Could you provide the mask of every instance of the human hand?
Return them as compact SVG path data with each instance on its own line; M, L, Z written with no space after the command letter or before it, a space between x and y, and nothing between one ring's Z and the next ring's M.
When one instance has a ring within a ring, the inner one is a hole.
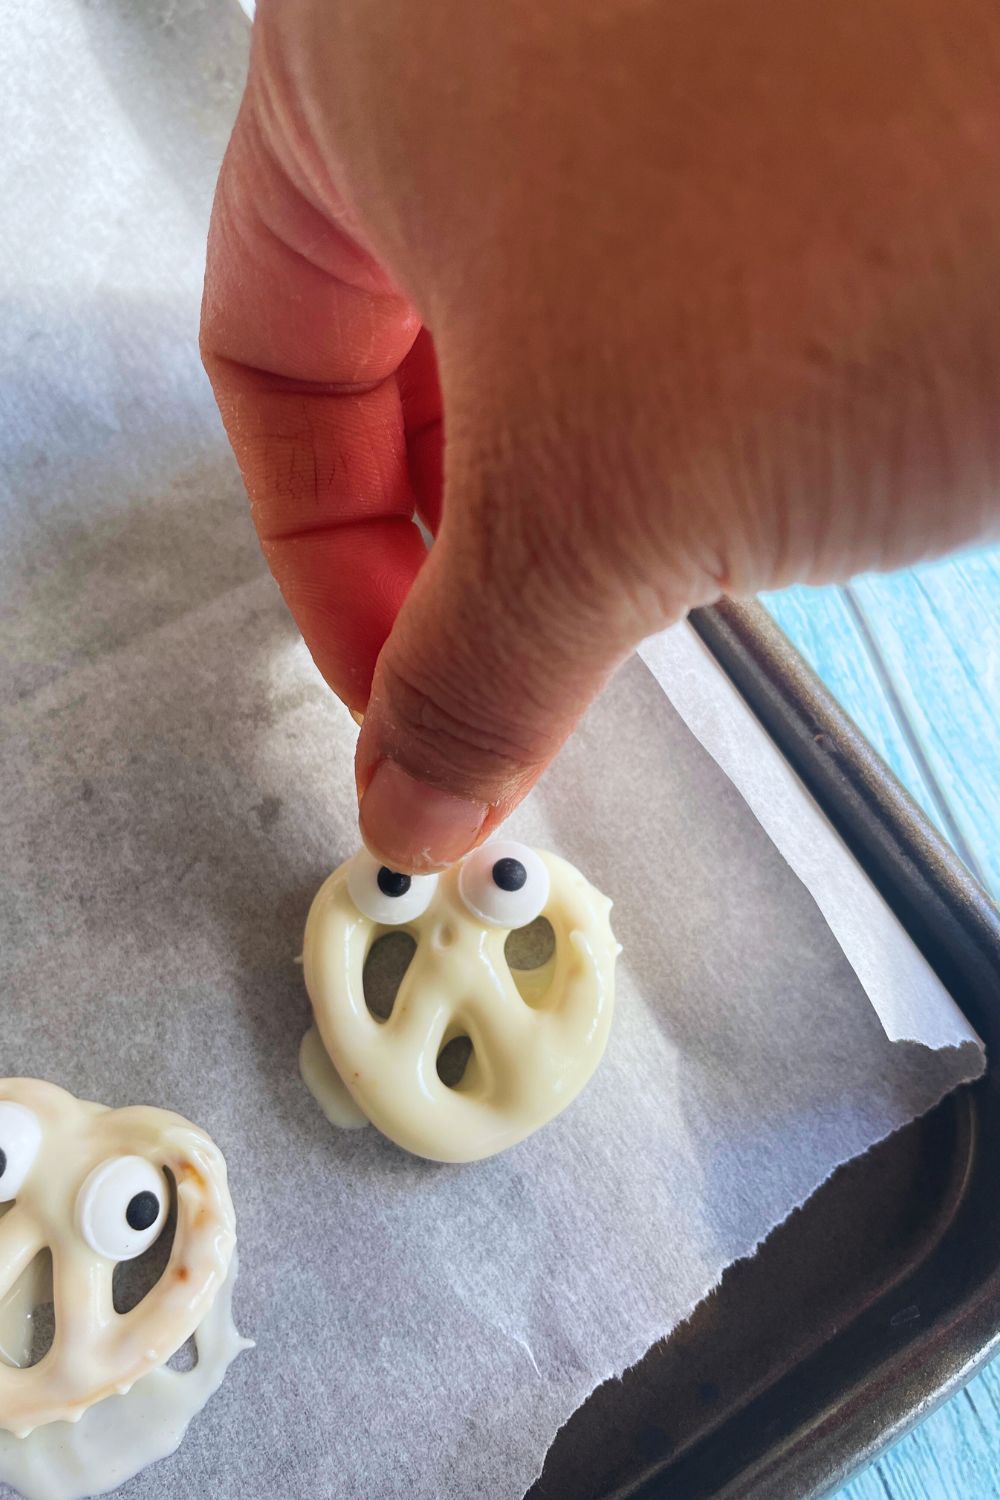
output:
M996 195L1000 29L992 0L847 0L825 7L794 0L423 0L262 0L254 31L249 83L218 186L209 245L201 346L269 563L324 678L363 721L356 766L364 840L392 867L415 871L451 862L488 833L526 793L616 665L642 637L714 597L900 564L995 528L1000 485L996 404L1000 340L1000 198ZM411 518L414 507L437 537L429 554Z

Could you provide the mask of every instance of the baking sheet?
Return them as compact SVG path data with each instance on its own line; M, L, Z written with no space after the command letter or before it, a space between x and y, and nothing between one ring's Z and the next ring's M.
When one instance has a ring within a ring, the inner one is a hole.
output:
M0 1073L38 1074L112 1105L143 1101L177 1108L213 1133L229 1160L242 1249L236 1320L259 1346L238 1362L178 1453L122 1493L374 1497L518 1496L534 1478L555 1429L598 1381L632 1362L836 1167L980 1071L981 1053L938 992L918 1017L961 1043L941 1049L891 1041L815 901L641 660L628 664L511 826L512 834L562 852L615 898L615 930L623 943L617 1016L606 1061L586 1093L550 1128L500 1159L467 1169L411 1161L369 1131L336 1135L309 1098L295 1065L308 1008L295 958L310 897L326 873L355 847L351 720L321 684L263 568L194 346L204 231L212 180L235 103L245 46L242 18L215 4L89 7L56 1L7 11L0 67L7 147L0 237L3 556L0 560L0 1006ZM912 943L891 926L881 939L890 972L912 975Z

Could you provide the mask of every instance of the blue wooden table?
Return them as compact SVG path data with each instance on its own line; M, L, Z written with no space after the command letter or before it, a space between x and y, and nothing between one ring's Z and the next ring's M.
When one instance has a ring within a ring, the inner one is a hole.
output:
M884 578L863 578L843 587L816 589L797 588L766 596L763 602L985 887L1000 899L1000 548ZM1000 1359L865 1472L838 1493L836 1500L1000 1500Z

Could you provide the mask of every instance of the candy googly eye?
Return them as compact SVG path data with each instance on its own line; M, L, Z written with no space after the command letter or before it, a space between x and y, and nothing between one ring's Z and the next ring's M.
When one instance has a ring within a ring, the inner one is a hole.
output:
M169 1192L165 1175L142 1156L122 1156L106 1160L91 1172L81 1188L76 1205L77 1228L91 1249L98 1255L117 1262L135 1259L151 1246L159 1236L167 1215Z
M35 1115L25 1107L10 1101L0 1101L0 1204L12 1201L20 1191L34 1163L42 1138L41 1126Z
M362 850L349 862L347 878L348 891L356 907L364 916L381 925L397 926L416 920L428 909L437 888L437 875L408 875L393 871L382 865L366 850Z
M549 898L550 880L546 866L534 850L515 841L496 841L473 852L462 865L459 876L459 892L470 912L488 925L504 929L515 929L529 924L541 914Z

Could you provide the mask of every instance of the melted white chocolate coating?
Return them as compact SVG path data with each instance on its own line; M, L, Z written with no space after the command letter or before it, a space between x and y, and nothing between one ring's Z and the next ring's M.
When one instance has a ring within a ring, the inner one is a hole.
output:
M254 1346L236 1332L231 1309L233 1287L237 1272L237 1258L234 1253L226 1280L194 1336L198 1361L192 1369L176 1370L165 1367L149 1372L125 1394L112 1396L88 1409L76 1423L52 1422L19 1439L0 1430L0 1482L10 1485L28 1500L80 1500L112 1490L151 1464L177 1450L190 1423L221 1384L230 1363L243 1350Z
M337 1072L324 1048L321 1037L313 1025L304 1034L299 1053L299 1065L302 1079L330 1124L341 1129L361 1129L369 1123L368 1118L358 1106Z
M37 1080L0 1080L0 1101L10 1101L30 1111L41 1127L40 1144L29 1169L0 1222L0 1303L10 1320L12 1300L38 1298L38 1289L18 1285L44 1249L51 1253L55 1330L51 1347L36 1365L22 1367L7 1335L7 1358L0 1362L0 1429L20 1439L46 1424L78 1421L87 1409L113 1395L124 1393L139 1379L168 1361L201 1324L227 1276L235 1244L235 1222L222 1155L208 1137L178 1115L144 1106L115 1110L77 1099L54 1085ZM159 1171L164 1193L170 1192L163 1171L169 1171L175 1183L176 1227L169 1261L160 1279L136 1307L122 1314L115 1310L111 1286L116 1261L94 1251L78 1230L78 1206L81 1189L97 1167L113 1158L141 1156Z
M525 1138L564 1109L589 1081L604 1051L612 1018L616 945L609 922L610 902L563 859L539 851L549 882L543 912L555 934L555 951L543 972L515 979L503 951L509 930L471 910L462 899L459 866L442 873L427 909L411 921L386 927L363 914L348 889L353 861L341 866L320 888L307 920L303 957L305 978L319 1034L337 1075L359 1111L403 1149L440 1161L472 1161L492 1155ZM417 945L387 1021L372 1016L364 998L363 969L374 942L388 930L409 932ZM460 1082L451 1088L438 1077L437 1060L446 1043L461 1035L471 1039L472 1053ZM471 857L483 858L491 845ZM509 856L517 846L503 845Z

